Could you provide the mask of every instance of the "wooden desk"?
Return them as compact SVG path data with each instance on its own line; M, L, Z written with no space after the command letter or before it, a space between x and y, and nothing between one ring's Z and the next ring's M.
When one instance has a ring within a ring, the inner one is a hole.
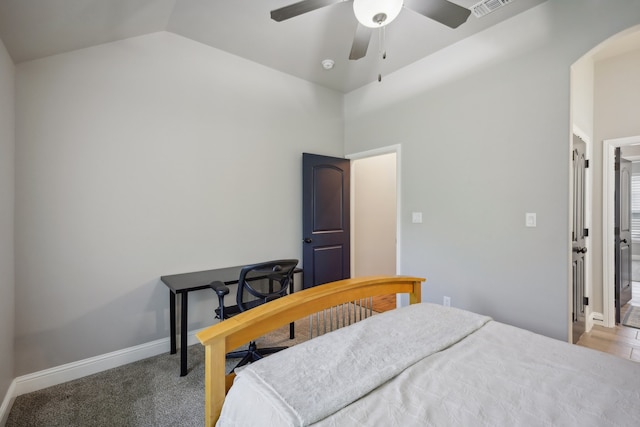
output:
M176 295L181 294L180 348L180 376L184 376L188 374L187 365L187 359L188 293L194 291L205 289L210 289L209 284L216 280L224 282L227 286L239 283L238 282L240 271L243 266L230 267L197 272L185 273L165 276L161 276L161 281L169 288L170 294L170 340L171 344L170 353L174 355L177 351L176 334ZM294 278L295 274L304 271L300 268L295 268L289 288L289 292L294 293ZM289 331L293 336L293 325Z

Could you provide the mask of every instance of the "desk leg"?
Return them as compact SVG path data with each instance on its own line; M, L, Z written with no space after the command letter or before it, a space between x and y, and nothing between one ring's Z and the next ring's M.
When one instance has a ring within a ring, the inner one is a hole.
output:
M290 283L289 284L289 294L295 293L294 292L294 275L296 274L292 274ZM295 337L295 326L293 322L291 322L289 326L290 326L290 339L294 339Z
M180 376L184 376L188 374L187 367L187 321L188 299L188 292L182 292L181 295L181 330L180 335L181 339L180 356Z
M169 302L170 308L170 354L174 354L177 352L176 337L176 310L175 293L170 290L170 304Z

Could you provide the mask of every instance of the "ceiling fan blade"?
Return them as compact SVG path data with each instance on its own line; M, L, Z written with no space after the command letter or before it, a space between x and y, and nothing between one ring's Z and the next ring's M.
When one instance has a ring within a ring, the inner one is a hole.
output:
M277 9L271 11L271 18L278 22L295 17L308 12L327 6L342 2L343 0L305 0Z
M372 33L372 29L358 23L351 50L349 57L350 60L357 60L363 58L366 54Z
M405 0L404 5L407 8L443 24L452 28L456 28L465 22L466 22L471 12L470 10L446 0Z

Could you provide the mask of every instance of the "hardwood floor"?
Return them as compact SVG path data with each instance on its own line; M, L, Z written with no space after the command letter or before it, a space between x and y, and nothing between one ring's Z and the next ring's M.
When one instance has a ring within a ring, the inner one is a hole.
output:
M396 295L394 294L392 295L386 295L373 297L373 310L379 312L383 312L395 309L396 307Z
M374 311L379 313L396 309L396 294L386 295L376 296L372 297L372 301L370 303L369 299L364 301L364 306L369 307L371 303L373 312ZM355 302L359 305L361 303Z
M632 360L640 362L640 338L638 334L640 330L633 328L618 325L614 328L607 328L596 325L591 331L583 334L577 344L582 346L601 351Z
M592 330L583 334L577 343L579 345L612 354L635 361L640 362L640 329L624 326L620 324L613 328L607 328L600 326L594 326ZM633 282L632 295L632 300L622 308L621 313L622 318L631 305L640 306L640 282Z

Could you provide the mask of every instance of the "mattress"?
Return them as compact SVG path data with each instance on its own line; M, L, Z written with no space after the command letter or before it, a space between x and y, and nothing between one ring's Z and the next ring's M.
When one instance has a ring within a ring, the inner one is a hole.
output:
M516 328L467 311L423 303L380 314L268 357L247 367L239 372L224 404L218 426L404 426L550 426L560 425L601 426L605 425L640 426L640 364L603 353L572 345Z

